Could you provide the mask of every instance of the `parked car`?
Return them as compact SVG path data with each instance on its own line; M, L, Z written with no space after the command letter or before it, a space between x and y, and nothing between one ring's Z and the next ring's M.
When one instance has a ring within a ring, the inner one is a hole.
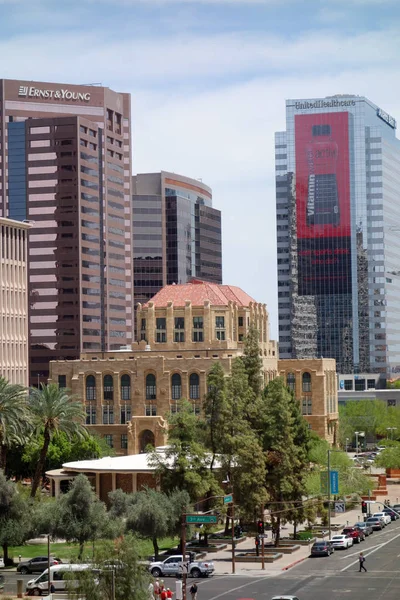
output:
M391 508L395 511L400 514L400 504L394 504L394 505L389 508Z
M372 517L373 516L374 516L382 518L386 526L387 525L391 523L391 519L390 515L386 514L386 513L382 511L380 512L373 513Z
M30 560L19 563L16 570L22 574L26 574L38 572L41 573L48 568L48 556L39 556ZM52 557L50 560L50 566L58 565L61 561Z
M150 563L149 570L154 577L171 576L178 576L183 574L183 555L175 555L169 557L163 561L157 561ZM214 573L215 569L214 565L212 561L187 561L187 573L194 578L198 578L202 576L208 577Z
M400 518L400 516L395 510L390 507L385 507L382 511L391 517L391 521L395 521Z
M3 557L0 557L0 568L4 568L5 565Z
M72 586L76 585L78 581L77 573L87 569L92 569L95 581L98 581L98 569L93 570L92 565L86 564L61 564L59 565L54 565L50 567L50 578L56 592L61 593L65 593L68 589L67 582ZM29 580L26 585L26 595L31 596L40 596L44 593L49 593L49 580L48 569L46 569L38 578Z
M366 523L372 527L374 531L377 530L382 530L385 526L383 520L379 517L372 517L374 516L370 517L366 520Z
M354 527L361 529L364 533L365 537L367 537L373 533L374 531L371 525L365 522L358 522L356 523L355 523Z
M353 538L347 535L341 534L337 534L339 535L334 535L329 542L331 542L334 548L340 548L345 549L351 547L353 544Z
M314 543L311 549L311 556L329 556L334 552L334 548L332 544L328 541L319 541Z
M353 543L359 543L365 539L365 535L361 529L353 527L347 527L343 529L342 534L352 537L353 541Z

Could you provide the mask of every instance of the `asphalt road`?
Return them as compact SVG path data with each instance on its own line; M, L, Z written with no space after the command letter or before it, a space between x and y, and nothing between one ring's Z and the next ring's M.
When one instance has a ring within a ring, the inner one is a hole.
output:
M355 600L398 600L400 596L400 522L394 522L381 532L376 532L361 543L347 550L339 550L329 557L310 558L278 576L266 577L217 576L207 580L200 580L199 587L198 600L226 600L261 599L269 600L276 594L293 594L298 596L299 600L340 600L344 599ZM360 550L365 554L367 573L359 573L358 557Z
M310 558L278 576L215 576L211 578L198 580L199 587L198 600L244 600L255 599L269 600L276 594L295 594L301 600L400 600L400 520L391 524L381 532L376 532L360 544L356 544L346 550L337 550L329 557ZM16 579L22 578L26 582L35 575L22 576L15 572L3 571L6 580L5 593L16 593ZM367 573L358 573L358 557L360 550L365 554ZM165 578L165 584L175 591L175 578ZM189 585L193 581L189 579Z

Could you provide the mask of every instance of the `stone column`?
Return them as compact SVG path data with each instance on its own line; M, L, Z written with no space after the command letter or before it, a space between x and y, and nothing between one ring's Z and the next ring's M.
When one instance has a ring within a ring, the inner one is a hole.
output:
M115 491L116 489L116 473L112 473L112 491Z
M190 299L185 301L184 322L184 328L185 326L184 332L185 332L184 336L185 342L186 344L190 342L192 338L191 334L192 330L192 307Z
M167 336L167 341L168 345L173 343L174 336L173 338L174 330L174 315L173 302L169 301L167 304L166 318Z
M60 479L58 478L54 478L54 497L58 498L60 494Z
M137 490L137 473L132 473L132 493L135 493Z
M204 342L207 344L211 344L212 336L211 310L210 301L205 299L204 304L204 320L203 324L204 328Z
M95 491L97 496L100 497L100 473L95 473Z
M155 328L156 324L155 319L155 312L154 303L150 300L148 304L147 319L147 332L148 338L147 340L148 344L153 345L155 342Z

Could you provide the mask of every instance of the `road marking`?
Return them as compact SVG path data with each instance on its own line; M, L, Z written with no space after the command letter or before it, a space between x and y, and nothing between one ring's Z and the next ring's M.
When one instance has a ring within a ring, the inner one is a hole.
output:
M351 554L347 554L339 559L339 560L343 560L347 559L347 558L352 556L359 555L359 554L358 550L357 552ZM379 548L382 544L382 541L381 543L374 546L369 547L368 550L368 551L379 546Z
M210 600L216 600L221 597L225 596L232 593L236 591L244 588L250 585L253 585L255 581L257 581L255 577L252 581L232 589L228 590L217 595L211 598ZM257 580L261 581L265 579L265 577L261 577Z
M383 547L400 537L400 533L388 540L389 541L384 542L369 552L368 551L363 555L366 557L377 551L379 549ZM342 569L341 568L341 572L345 571L352 566L356 565L359 561L357 560L351 563Z

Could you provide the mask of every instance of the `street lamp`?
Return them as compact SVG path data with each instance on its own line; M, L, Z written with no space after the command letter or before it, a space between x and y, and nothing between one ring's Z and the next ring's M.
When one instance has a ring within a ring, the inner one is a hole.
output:
M358 456L358 450L359 452L358 443L358 437L363 437L365 436L365 432L361 431L357 431L355 432L356 440L356 456Z
M397 430L397 427L387 427L386 429L391 432L390 435L390 439L393 440L393 431Z

